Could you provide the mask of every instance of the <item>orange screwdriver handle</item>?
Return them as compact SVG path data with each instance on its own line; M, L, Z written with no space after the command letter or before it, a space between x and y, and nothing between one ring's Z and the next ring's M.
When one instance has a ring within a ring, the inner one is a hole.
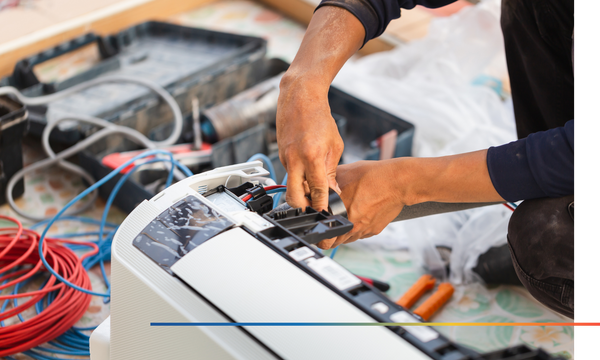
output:
M396 303L401 306L408 309L419 299L422 297L425 292L432 289L435 285L435 279L430 275L423 275L418 279Z
M438 310L451 298L454 292L453 286L449 283L441 283L438 288L437 291L415 310L414 313L418 315L426 321Z

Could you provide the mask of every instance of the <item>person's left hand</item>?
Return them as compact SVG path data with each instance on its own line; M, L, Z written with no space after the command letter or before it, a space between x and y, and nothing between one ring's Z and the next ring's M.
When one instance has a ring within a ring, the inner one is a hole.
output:
M402 198L402 191L398 191L401 178L397 172L399 159L383 161L361 161L346 165L340 165L337 169L337 181L342 191L340 195L346 207L348 214L348 218L354 225L353 229L348 233L333 239L323 240L316 245L323 249L328 249L344 243L348 243L378 234L400 213L404 205Z

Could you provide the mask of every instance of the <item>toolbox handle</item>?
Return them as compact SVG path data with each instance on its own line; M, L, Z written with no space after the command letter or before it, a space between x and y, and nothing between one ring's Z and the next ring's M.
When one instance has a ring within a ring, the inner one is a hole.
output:
M20 90L36 85L41 83L33 71L34 66L49 60L96 42L101 58L104 59L114 56L118 51L109 38L99 36L93 33L89 33L71 40L64 42L53 47L33 55L21 60L16 63L12 75L9 79L9 84ZM46 94L54 92L55 90L52 84L43 84L43 92Z

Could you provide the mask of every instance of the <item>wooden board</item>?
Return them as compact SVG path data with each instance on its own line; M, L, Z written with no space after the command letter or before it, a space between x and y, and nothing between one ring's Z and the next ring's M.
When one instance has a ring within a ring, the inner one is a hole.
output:
M78 1L74 4L72 0L36 1L37 9L15 8L0 12L0 24L10 30L0 35L0 77L11 74L17 61L71 39L90 32L105 35L117 32L138 23L150 20L166 20L173 15L194 9L216 0L110 0ZM393 21L382 36L367 43L359 52L363 55L392 49L396 45L422 37L426 35L432 15L419 8L411 10L403 10L401 18ZM256 0L304 24L308 24L319 0Z
M188 0L184 1L162 0L127 0L118 2L108 1L105 7L81 14L53 25L46 26L12 40L0 43L0 77L11 74L14 68L15 63L21 59L34 54L61 43L87 33L92 32L102 35L114 33L138 23L150 20L164 20L175 14L191 10L216 0ZM0 24L4 27L8 18L18 9L9 9L0 13ZM59 0L53 3L59 4Z

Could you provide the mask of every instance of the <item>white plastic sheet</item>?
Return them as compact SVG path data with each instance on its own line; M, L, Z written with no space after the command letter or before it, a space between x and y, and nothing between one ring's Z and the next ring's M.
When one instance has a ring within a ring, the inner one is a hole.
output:
M506 72L502 35L500 27L500 0L485 0L475 6L465 8L451 17L433 19L427 37L389 51L368 56L346 64L333 82L335 86L406 120L415 125L413 156L425 157L446 155L478 150L506 143L517 139L511 100L505 101L490 87L472 84L484 74L502 78ZM441 260L431 252L435 245L452 246L451 267L451 280L456 283L472 282L476 278L470 270L476 263L477 257L491 247L505 243L509 211L498 205L490 207L433 216L391 224L378 236L357 242L358 246L374 246L389 249L410 248L416 261L432 270L439 268Z

